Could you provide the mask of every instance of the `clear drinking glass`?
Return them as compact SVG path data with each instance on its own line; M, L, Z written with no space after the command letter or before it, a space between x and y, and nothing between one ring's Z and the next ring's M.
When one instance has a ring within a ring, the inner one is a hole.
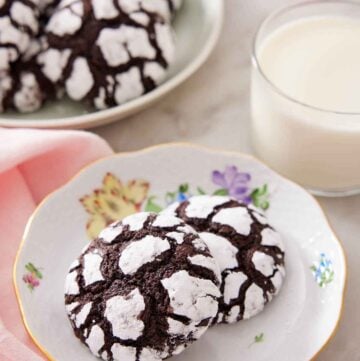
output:
M360 193L360 113L351 113L321 109L298 101L282 91L273 83L269 79L262 68L258 56L258 50L264 40L267 36L280 27L292 21L309 17L329 15L342 15L360 20L360 4L354 2L332 1L312 1L288 7L274 13L263 22L258 30L253 43L251 99L253 147L258 156L270 166L285 176L303 185L315 194L330 196L340 196Z

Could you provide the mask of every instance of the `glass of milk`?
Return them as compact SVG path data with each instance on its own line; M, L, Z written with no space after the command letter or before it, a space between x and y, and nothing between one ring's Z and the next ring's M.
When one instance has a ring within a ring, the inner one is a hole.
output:
M287 177L305 186L316 194L323 195L348 195L360 192L360 3L336 1L313 1L285 8L273 14L264 21L257 32L254 43L252 61L252 82L251 97L253 146L258 156L270 166Z

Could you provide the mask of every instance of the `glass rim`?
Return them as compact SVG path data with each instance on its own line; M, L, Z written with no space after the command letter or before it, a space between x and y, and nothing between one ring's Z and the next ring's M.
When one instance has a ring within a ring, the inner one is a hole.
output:
M251 54L252 65L256 67L262 77L271 87L277 94L291 102L306 108L319 112L323 113L339 115L356 116L360 116L360 110L356 112L339 111L327 109L315 106L301 101L289 95L278 87L275 83L271 81L264 71L261 66L258 58L257 49L259 34L267 24L271 21L275 19L279 16L291 10L299 8L304 7L322 4L322 5L337 4L349 5L356 6L360 8L360 2L353 1L349 0L332 0L328 1L320 0L314 0L312 1L302 1L292 5L287 5L280 8L272 12L262 20L255 33L252 43L252 56Z

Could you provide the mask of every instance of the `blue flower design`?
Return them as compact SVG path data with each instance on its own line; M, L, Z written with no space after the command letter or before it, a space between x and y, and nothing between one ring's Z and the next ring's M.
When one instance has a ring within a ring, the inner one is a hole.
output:
M332 282L334 278L335 273L334 273L332 261L324 254L326 253L321 253L320 256L320 260L316 263L314 263L311 267L314 277L319 286L323 288Z
M182 192L179 192L177 195L177 199L175 199L179 202L182 202L187 200L189 197L190 196Z
M167 192L165 196L165 200L167 205L169 205L175 202L182 202L186 200L192 196L189 189L189 185L186 183L180 185L176 191L172 192Z

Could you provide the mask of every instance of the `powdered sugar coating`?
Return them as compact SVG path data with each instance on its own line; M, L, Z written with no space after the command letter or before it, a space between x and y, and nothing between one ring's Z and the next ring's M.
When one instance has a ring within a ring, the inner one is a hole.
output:
M207 257L203 255L196 255L188 258L190 262L194 265L199 265L199 266L207 268L213 272L216 276L220 283L221 280L221 276L219 267L217 263L214 258L210 257Z
M123 11L129 14L142 10L142 9L151 13L155 13L162 17L165 21L169 22L171 19L171 11L168 0L118 0L120 6Z
M66 311L77 336L95 354L106 360L129 357L135 361L144 360L161 360L182 352L188 344L199 338L208 328L217 312L218 304L220 270L205 244L194 230L180 219L170 216L143 212L126 217L124 220L112 224L100 233L99 237L86 246L74 267L69 271L78 287L77 294L65 294ZM90 301L86 317L80 317L80 321L76 322L80 313ZM99 282L94 280L100 276L104 278ZM195 247L194 242L200 246Z
M112 346L111 351L115 361L120 361L124 360L131 361L136 361L136 348L122 345L117 343L116 343Z
M101 231L98 237L105 243L112 243L121 233L123 229L122 225L118 225L120 224L117 222L115 222L113 223Z
M274 295L277 295L281 288L284 281L284 279L286 275L286 271L284 267L279 267L278 270L279 271L275 273L271 279L272 283L273 283L275 288L275 292Z
M218 263L221 272L225 270L237 267L238 265L237 257L238 249L234 246L225 238L209 232L202 232L199 234L201 238L205 243L209 249L211 253Z
M226 197L215 196L211 197L211 196L204 195L190 198L189 203L186 209L186 215L190 218L198 218L205 219L213 212L215 207L219 206L229 201L231 199Z
M60 50L56 49L52 49L50 48L40 53L37 58L37 62L40 66L44 75L51 81L54 83L56 83L60 81L71 54L71 50L69 49Z
M166 72L164 68L159 65L158 63L154 62L147 62L144 67L144 75L153 79L153 80L156 84L160 84L161 82L164 78Z
M117 66L126 63L130 60L130 56L127 49L126 44L125 36L123 32L129 27L122 26L117 29L105 29L101 31L96 43L100 48L103 55L105 59L110 66Z
M88 253L84 256L83 261L84 263L83 274L85 285L86 286L87 286L95 282L104 280L104 278L100 270L101 263L103 259L101 255L97 253L93 252L95 253Z
M162 360L161 354L155 350L148 348L144 348L141 352L139 359L139 361L158 361Z
M64 85L68 96L77 101L83 100L99 109L103 109L127 102L151 90L165 78L167 67L174 61L175 44L171 27L156 10L164 6L170 9L168 0L154 0L142 2L133 1L107 0L102 1L90 0L62 0L55 10L46 27L47 47L43 52L55 50L59 53L40 54L37 62L42 64L44 74L60 88ZM57 66L55 70L50 69L51 58L57 54ZM66 60L63 56L59 67L60 56L65 51L72 53Z
M116 75L115 80L116 78L116 83L114 95L114 98L117 104L122 104L143 94L144 90L143 84L141 80L141 75L140 70L136 67L132 67L126 72Z
M210 281L197 278L190 276L188 272L184 271L180 271L167 278L163 279L161 282L164 287L168 292L170 300L170 304L174 310L174 314L185 316L191 319L199 322L204 319L216 317L218 307L218 303L216 298L220 296L220 290Z
M162 214L164 213L170 216L176 217L178 216L176 211L181 203L179 202L175 202L171 204L160 213Z
M240 312L240 307L238 305L231 307L230 311L226 317L225 321L228 323L235 323L238 319Z
M145 220L146 221L148 218L148 214L145 212L141 212L127 217L122 220L122 225L124 226L128 226L130 231L138 231L144 227Z
M66 79L65 85L67 93L72 99L76 100L80 100L86 96L94 85L94 79L88 63L87 59L83 57L79 57L74 61L71 74L67 80Z
M223 225L227 225L235 229L236 232L242 235L246 236L250 234L251 226L253 221L249 213L245 207L237 207L235 208L221 209L213 218L212 221Z
M285 274L284 265L284 248L281 236L271 227L263 214L253 207L249 207L227 197L206 195L193 197L186 201L172 205L162 213L178 216L199 231L199 235L207 246L220 267L222 282L221 288L222 294L217 322L230 323L254 316L261 311L264 307L279 291L282 285Z
M281 250L284 250L284 246L283 241L281 235L277 232L270 228L265 228L261 233L262 239L261 244L265 246L273 246L277 247Z
M10 109L25 113L34 111L38 109L42 106L45 96L42 87L36 75L36 69L27 65L27 54L30 48L32 48L33 39L38 36L39 30L39 11L37 1L27 0L8 0L3 2L0 13L0 112Z
M67 4L66 3L67 7L63 7L65 2L63 0L61 4L60 2L59 10L52 15L47 24L46 29L48 32L61 37L67 35L75 34L82 26L82 17L84 14L84 9L82 1L73 1Z
M73 271L68 274L66 278L65 289L65 294L70 295L75 295L79 293L79 287L76 279L77 277L77 272Z
M155 25L155 33L158 40L158 45L161 50L165 60L169 63L172 63L175 57L175 49L173 45L173 33L171 28L166 24L158 23L156 24Z
M247 290L246 292L245 301L245 311L243 317L244 319L248 319L256 315L264 308L265 302L263 294L263 290L258 286L256 284L252 284Z
M150 59L154 59L156 55L155 49L151 46L147 33L144 29L139 29L125 25L121 25L119 28L111 29L105 29L101 31L96 44L99 46L109 66L118 66L129 61L131 57L141 57Z
M113 335L124 340L137 340L142 334L144 327L144 323L139 319L141 312L145 310L145 303L143 297L138 289L135 289L125 296L116 296L109 299L106 303L106 307L104 315L109 321L111 323Z
M262 224L265 225L269 222L268 221L264 214L260 213L259 210L257 210L252 212L253 215L257 220L258 221Z
M207 249L207 246L202 239L194 239L192 243L195 248L200 251L203 251Z
M123 250L119 260L119 266L121 270L124 274L131 274L135 273L138 269L147 263L152 262L162 253L170 249L170 245L167 240L149 235L148 235L141 239L134 242L129 245Z
M78 312L75 318L75 325L78 327L80 327L86 320L90 312L92 306L92 302L89 302L82 307L79 313Z
M230 304L231 300L238 298L239 294L239 291L241 287L248 278L247 277L244 273L239 271L240 272L231 272L227 275L225 279L224 296L224 302L228 304Z
M158 227L165 228L177 226L181 224L182 222L182 220L176 217L171 217L167 215L161 214L160 214L156 217L155 221L151 224L155 227Z
M149 17L146 13L142 12L136 12L129 14L129 17L134 21L139 24L144 26L148 26L150 22L150 18Z
M75 308L79 306L79 303L78 302L74 302L65 306L67 313L70 314Z
M94 11L94 15L96 19L110 19L115 18L119 15L119 11L118 10L115 6L113 0L101 0L103 1L92 0L92 4Z
M274 259L270 256L262 252L256 251L255 251L252 257L252 261L254 265L256 270L257 270L263 274L268 277L273 275L275 266L274 263Z
M37 34L39 27L37 15L35 11L30 7L22 2L18 1L14 1L10 9L10 15L13 20L17 23L23 26L30 28L33 34Z
M32 38L38 34L39 28L39 13L35 4L30 1L20 0L13 1L5 1L2 7L0 18L0 51L1 57L0 66L0 70L4 71L5 70L9 71L13 63L19 59L25 53L31 42Z
M168 234L167 232L167 237L169 237L175 239L178 244L182 244L184 241L184 233L180 232L169 232Z
M88 346L93 354L98 356L99 354L99 350L103 347L104 343L104 333L102 329L97 325L94 325L91 329L89 335L85 341Z
M207 328L205 327L197 327L193 324L188 325L180 321L170 318L167 319L167 320L169 327L168 332L173 335L190 335L190 334L196 339L201 338L202 334L206 332Z

